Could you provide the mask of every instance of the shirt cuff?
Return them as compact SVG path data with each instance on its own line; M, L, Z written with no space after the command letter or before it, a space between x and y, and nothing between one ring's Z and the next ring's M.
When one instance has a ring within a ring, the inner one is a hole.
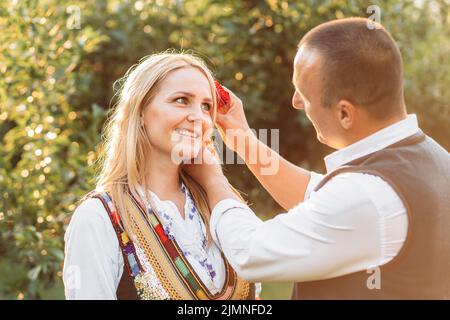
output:
M313 190L322 179L323 179L324 175L311 171L310 174L310 180L307 186L307 188L304 195L304 201L305 201L309 198L311 193Z
M214 241L222 252L222 248L220 242L218 238L216 229L219 222L222 216L227 212L232 209L238 208L251 211L249 207L241 202L231 198L227 198L218 202L212 210L210 221L210 230L213 241Z

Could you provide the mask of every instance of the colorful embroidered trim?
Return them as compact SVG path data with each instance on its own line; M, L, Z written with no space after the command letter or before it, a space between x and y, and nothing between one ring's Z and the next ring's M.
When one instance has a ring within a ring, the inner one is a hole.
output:
M235 292L237 278L234 271L224 257L223 258L227 268L225 284L223 291L215 295L211 294L207 288L193 271L191 265L183 258L181 249L180 249L174 240L169 239L165 233L163 227L158 218L153 211L147 210L148 215L142 213L144 206L129 193L129 194L135 205L143 215L150 228L154 230L164 251L168 254L169 258L177 268L179 273L182 277L187 286L197 299L229 299L231 295Z
M133 243L129 238L127 234L121 226L121 221L120 216L117 212L113 204L111 199L107 193L103 192L101 193L97 193L95 197L99 199L109 208L108 213L109 214L120 243L120 247L122 251L124 257L126 257L126 261L124 263L130 275L134 278L142 271L144 273L144 269L140 263L139 259L137 255L136 250Z

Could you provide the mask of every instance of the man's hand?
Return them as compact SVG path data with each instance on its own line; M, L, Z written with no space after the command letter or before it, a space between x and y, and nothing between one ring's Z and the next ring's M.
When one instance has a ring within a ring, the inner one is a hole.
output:
M217 112L216 122L217 126L223 140L227 146L231 150L239 153L237 149L238 145L237 146L238 137L242 138L246 135L251 135L252 133L250 130L248 123L246 119L242 102L232 91L225 87L224 88L230 95L230 105L228 111L224 114Z
M225 114L217 113L216 123L221 136L227 147L234 151L243 159L250 170L270 194L281 206L287 210L304 200L304 196L310 179L310 172L299 167L282 158L277 152L271 149L257 138L256 134L250 129L244 113L242 101L234 94L229 89L225 88L230 94L230 108ZM263 168L277 168L273 174L263 174Z

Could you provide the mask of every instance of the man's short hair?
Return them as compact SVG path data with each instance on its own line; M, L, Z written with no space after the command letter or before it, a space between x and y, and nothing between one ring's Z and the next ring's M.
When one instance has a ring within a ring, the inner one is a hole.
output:
M388 117L399 112L399 107L403 105L403 66L400 52L393 38L381 25L364 18L346 18L325 23L318 26L308 32L299 43L299 47L303 45L308 49L317 50L321 59L320 71L323 87L322 104L328 107L343 99L347 100L368 110L370 115L380 119ZM368 23L372 24L376 28L369 28Z

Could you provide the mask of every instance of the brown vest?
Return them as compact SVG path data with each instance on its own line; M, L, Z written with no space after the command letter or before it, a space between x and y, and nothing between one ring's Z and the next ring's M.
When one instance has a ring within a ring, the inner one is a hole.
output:
M372 274L366 270L330 279L297 283L294 288L293 299L450 299L450 154L432 139L420 132L386 148L353 161L327 174L315 189L319 189L335 176L345 172L357 172L373 174L380 177L394 189L401 199L408 212L408 230L405 242L398 255L392 260L380 268L381 289L369 289L367 283Z
M119 300L139 300L135 286L132 278L130 274L129 274L124 266L123 272L116 292L117 298ZM127 259L126 255L122 258Z

